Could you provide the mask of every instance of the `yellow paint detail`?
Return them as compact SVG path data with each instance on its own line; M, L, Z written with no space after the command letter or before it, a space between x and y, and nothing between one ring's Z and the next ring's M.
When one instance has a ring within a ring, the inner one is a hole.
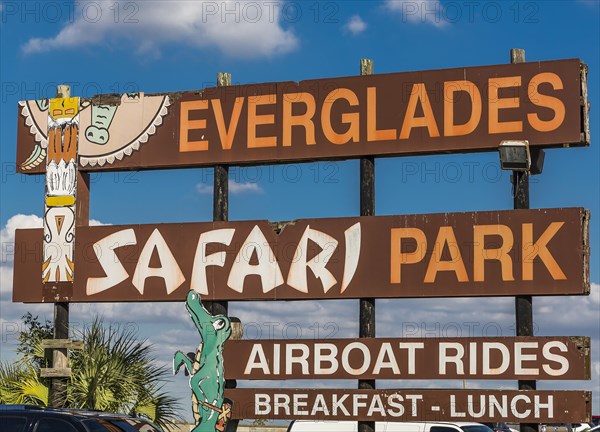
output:
M75 204L75 197L73 196L49 196L47 197L46 198L46 205L49 207L60 207L71 206Z
M74 272L74 265L73 260L72 262L66 254L65 257L67 264L71 271L72 272Z
M79 111L79 97L74 97L72 98L56 98L50 99L50 104L49 111L52 117L56 120L62 118L72 119Z

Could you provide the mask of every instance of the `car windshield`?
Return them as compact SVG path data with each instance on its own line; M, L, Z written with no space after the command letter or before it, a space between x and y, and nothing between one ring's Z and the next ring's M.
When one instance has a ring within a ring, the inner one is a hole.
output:
M129 419L111 419L96 418L82 421L91 432L162 432L161 429L149 422L133 418Z
M492 432L494 431L487 426L483 425L471 425L469 426L461 426L461 429L465 432Z

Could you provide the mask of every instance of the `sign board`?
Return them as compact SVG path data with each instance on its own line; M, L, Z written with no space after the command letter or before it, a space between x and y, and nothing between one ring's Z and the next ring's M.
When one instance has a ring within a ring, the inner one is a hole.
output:
M589 273L588 212L580 208L554 209L298 220L283 224L258 221L78 227L74 258L76 268L74 287L40 283L42 230L17 230L16 237L13 301L18 302L69 301L73 302L160 301L183 300L190 289L200 294L204 300L266 300L436 297L589 294Z
M79 168L83 171L148 169L205 166L217 164L252 164L351 158L368 155L382 156L487 151L496 150L501 141L507 139L528 140L531 146L544 147L589 144L586 67L579 59L563 60L311 80L299 82L282 82L210 88L204 90L152 95L142 93L96 96L92 99L82 99L79 109ZM45 168L43 161L48 143L48 100L20 101L17 137L17 166L20 173L42 173Z
M314 380L331 379L415 379L430 380L455 379L566 380L581 380L590 379L590 340L586 337L485 337L481 338L449 338L437 339L397 338L302 340L252 340L230 341L225 347L225 374L228 379L263 380L308 379Z
M405 389L371 390L287 389L225 389L225 396L233 401L232 418L243 419L262 418L267 419L343 420L394 421L490 421L556 423L588 422L591 418L591 392L577 391L452 390L419 390Z

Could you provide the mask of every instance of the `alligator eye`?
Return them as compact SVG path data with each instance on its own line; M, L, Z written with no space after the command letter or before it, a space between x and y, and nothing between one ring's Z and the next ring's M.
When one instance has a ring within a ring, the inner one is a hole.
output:
M220 319L213 323L213 328L214 326L215 330L219 330L225 327L225 321L226 320Z

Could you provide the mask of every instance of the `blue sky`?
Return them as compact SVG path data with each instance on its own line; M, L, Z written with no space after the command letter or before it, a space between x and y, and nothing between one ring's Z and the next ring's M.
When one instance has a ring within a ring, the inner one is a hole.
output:
M535 318L541 335L590 335L593 339L594 380L586 383L541 383L544 388L594 389L594 411L600 414L600 340L599 264L595 253L600 244L600 154L596 139L599 129L598 109L600 74L600 5L597 1L505 2L390 1L258 2L236 3L210 2L81 1L77 3L2 1L0 29L0 149L1 171L0 222L2 229L1 297L2 358L10 358L15 336L7 329L28 309L50 318L49 305L12 305L12 259L6 252L15 227L36 226L43 211L43 178L14 175L18 100L53 96L57 83L69 83L75 96L131 91L158 92L197 89L214 85L218 71L230 72L236 84L358 75L360 58L373 58L377 73L508 63L510 47L525 48L527 61L580 58L589 65L589 90L592 144L589 148L547 150L544 173L531 179L531 208L579 206L592 210L591 246L593 294L588 298L536 299ZM512 201L509 174L499 171L497 153L379 159L376 163L376 211L378 215L511 209ZM230 220L264 219L277 220L358 215L358 160L231 169ZM189 169L132 173L108 173L92 175L91 218L108 224L207 221L212 217L212 169ZM399 335L408 323L424 323L426 331L453 322L497 323L506 335L512 335L513 307L510 299L379 301L377 331L380 336ZM99 312L112 320L132 320L139 324L140 334L155 343L161 359L167 362L174 351L198 343L178 304L145 304L137 317L127 305L74 305L73 321L82 322ZM231 311L245 322L264 323L266 314L283 329L286 322L297 322L308 333L310 324L335 322L338 337L357 335L357 302L332 302L326 307L316 302L278 303L281 312L272 313L272 304L231 304ZM172 385L187 408L188 391L182 377ZM515 383L471 383L477 387L511 386Z

